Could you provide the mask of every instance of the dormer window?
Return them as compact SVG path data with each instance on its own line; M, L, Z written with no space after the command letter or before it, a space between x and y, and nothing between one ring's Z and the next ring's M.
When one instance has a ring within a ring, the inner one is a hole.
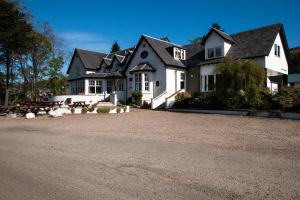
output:
M280 46L277 44L275 44L274 47L275 52L274 52L276 56L280 57Z
M174 47L174 58L177 59L181 60L185 60L185 50L183 49L179 49L181 48Z
M208 48L207 53L207 57L208 59L217 58L222 56L222 47L220 46L212 48Z

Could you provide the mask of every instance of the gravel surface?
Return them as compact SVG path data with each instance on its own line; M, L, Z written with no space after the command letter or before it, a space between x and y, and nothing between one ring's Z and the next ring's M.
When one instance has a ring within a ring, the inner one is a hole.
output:
M158 111L134 110L134 112L123 114L113 114L67 115L58 119L50 118L45 116L30 120L26 120L22 118L12 119L0 118L0 200L16 200L23 199L34 200L53 199L57 200L96 199L168 199L172 200L183 199L300 199L300 121L215 115L174 113Z

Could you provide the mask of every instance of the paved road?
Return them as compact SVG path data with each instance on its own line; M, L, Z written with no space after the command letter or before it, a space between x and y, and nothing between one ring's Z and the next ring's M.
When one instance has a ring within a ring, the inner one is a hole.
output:
M13 200L26 199L30 200L57 199L71 200L82 199L259 199L300 199L300 123L296 121L279 120L226 116L143 111L126 114L110 115L66 116L60 119L40 118L32 120L0 118L0 200Z

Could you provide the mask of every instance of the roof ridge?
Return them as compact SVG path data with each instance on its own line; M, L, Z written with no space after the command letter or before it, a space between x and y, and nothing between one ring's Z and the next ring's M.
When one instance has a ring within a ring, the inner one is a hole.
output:
M152 39L156 40L170 44L172 44L176 46L182 47L182 45L177 44L163 40L157 38L144 34L142 34L143 36L148 37Z
M77 48L75 48L75 50L84 51L92 53L102 54L106 54L105 55L108 53L98 52L89 50Z
M277 23L269 25L256 28L249 29L244 31L238 32L231 34L229 35L231 36L243 33L248 32L259 30L266 28L267 28L280 25L281 26L283 26L283 24L279 22L280 23Z

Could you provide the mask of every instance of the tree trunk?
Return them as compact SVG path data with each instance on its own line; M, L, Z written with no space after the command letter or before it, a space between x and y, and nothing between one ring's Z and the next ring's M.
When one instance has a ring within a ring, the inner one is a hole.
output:
M10 63L11 63L9 54L7 51L6 62L6 78L5 93L5 99L4 106L6 107L8 106L9 96L9 88L10 72Z
M33 61L32 65L33 63L33 93L34 99L36 102L37 98L38 94L37 95L38 91L37 89L38 75L38 68L35 58L33 57L32 61Z

